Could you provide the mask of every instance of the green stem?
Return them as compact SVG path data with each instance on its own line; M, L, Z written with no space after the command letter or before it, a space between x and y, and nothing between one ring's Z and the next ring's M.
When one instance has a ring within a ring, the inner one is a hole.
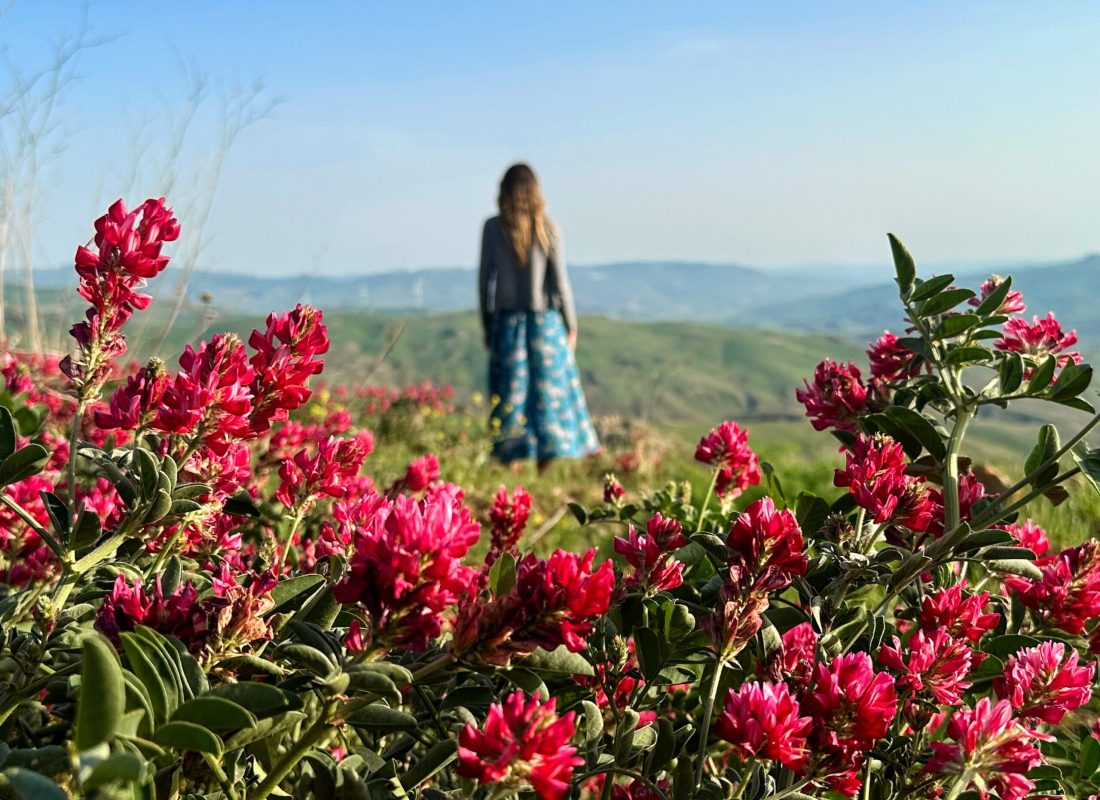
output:
M230 780L222 768L219 760L209 753L203 753L202 755L208 766L222 788L229 800L239 800L239 797L235 791Z
M958 456L969 423L973 416L973 411L965 406L958 406L955 412L955 422L947 445L944 466L945 519L944 526L945 530L954 530L960 523L959 478Z
M956 800L971 783L971 773L968 768L959 776L945 800Z
M715 489L719 472L719 469L715 468L702 505L700 509L698 524L695 532L702 531L708 509L714 494Z
M264 800L277 788L279 783L296 767L298 763L313 747L321 742L329 733L332 727L332 719L339 705L337 701L331 701L323 710L314 723L267 775L257 788L251 800Z
M74 520L78 513L76 493L76 469L78 444L83 416L86 405L86 401L84 397L84 387L81 388L70 431L69 442L69 461L67 467L67 475L69 494L69 504L72 511L72 516Z
M751 780L756 764L756 759L750 759L743 764L741 776L737 791L731 796L731 800L741 800Z
M792 786L779 792L768 796L763 800L779 800L801 791L806 786L812 781L812 778L805 778Z
M68 554L61 544L49 531L39 524L32 515L10 496L7 493L0 495L0 501L15 513L42 539L61 562L64 567L69 561Z
M707 688L707 693L704 700L704 706L702 724L699 730L700 740L698 760L696 767L696 789L701 788L709 738L711 720L725 662L720 655L716 660L714 672Z
M1015 494L1034 482L1037 476L1053 464L1057 463L1062 457L1071 451L1073 447L1084 439L1100 422L1100 413L1097 413L1072 437L1054 454L1040 464L1031 472L1011 487L1001 494L1002 501Z

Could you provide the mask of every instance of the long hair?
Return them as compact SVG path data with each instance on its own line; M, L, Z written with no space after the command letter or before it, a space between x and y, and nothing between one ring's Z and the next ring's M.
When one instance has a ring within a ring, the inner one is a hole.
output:
M545 202L534 172L527 164L519 163L510 167L502 178L498 200L502 229L513 249L521 266L527 265L533 244L538 243L548 255L551 247L549 225L545 212Z

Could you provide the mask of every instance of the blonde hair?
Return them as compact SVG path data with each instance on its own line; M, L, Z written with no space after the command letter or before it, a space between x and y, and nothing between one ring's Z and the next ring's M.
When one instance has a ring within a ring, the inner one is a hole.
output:
M526 267L532 247L537 242L548 255L551 249L550 226L545 213L545 202L534 172L528 165L521 163L510 167L501 180L498 204L502 229L517 256L520 265Z

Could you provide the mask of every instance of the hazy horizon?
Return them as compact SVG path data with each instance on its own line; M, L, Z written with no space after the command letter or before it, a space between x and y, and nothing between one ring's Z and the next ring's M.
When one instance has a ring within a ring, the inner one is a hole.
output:
M471 265L476 257L481 221L492 213L497 180L508 162L526 158L538 169L573 264L682 260L776 269L843 268L870 273L889 262L885 231L897 231L924 265L1068 262L1100 250L1100 165L1094 152L1100 114L1095 98L1100 62L1091 43L1100 27L1100 7L1064 4L934 2L913 6L814 3L789 6L558 3L551 8L431 3L414 8L342 2L309 8L286 2L192 3L184 9L95 0L87 4L93 31L104 43L83 53L61 103L60 154L41 179L35 263L65 264L107 202L121 194L138 201L161 182L174 126L186 113L187 68L207 73L210 97L195 116L181 162L183 184L218 130L218 87L262 76L267 100L281 100L270 115L245 131L226 162L210 213L209 240L198 267L244 274L339 275ZM16 2L0 21L0 45L8 62L27 73L50 59L51 42L79 25L83 1ZM186 232L197 224L183 191L172 194Z

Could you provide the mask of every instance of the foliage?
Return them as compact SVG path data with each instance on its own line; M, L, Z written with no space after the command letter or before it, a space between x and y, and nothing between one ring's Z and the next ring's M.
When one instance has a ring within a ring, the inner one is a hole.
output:
M1100 543L1090 540L1056 552L1044 530L1017 514L1040 496L1061 504L1073 479L1100 478L1100 455L1083 444L1099 416L1064 442L1052 425L1042 427L1017 483L992 490L971 469L966 436L972 420L1026 398L1083 409L1091 372L1053 316L1027 320L1009 279L989 281L976 293L943 276L921 280L905 247L891 238L909 331L884 335L868 352L869 369L825 361L797 394L816 428L834 433L843 446L832 493L786 492L777 471L750 448L748 430L725 421L700 440L694 458L711 470L709 487L699 494L683 481L637 496L608 474L599 500L570 506L584 537L618 556L604 561L594 549L529 552L533 496L503 487L476 510L430 452L368 478L371 455L425 437L424 417L450 415L451 395L425 386L402 394L310 388L330 343L321 313L304 305L271 317L246 340L222 333L182 353L175 371L156 358L140 368L123 366L126 320L149 303L138 289L168 261L160 250L180 229L163 201L148 201L131 213L119 202L96 225L95 247L77 251L82 296L90 305L70 358L5 354L0 402L1 578L0 793L7 797L267 798L538 797L649 798L960 797L1089 796L1100 791L1094 660L1100 649ZM478 435L460 426L447 429L452 445Z

